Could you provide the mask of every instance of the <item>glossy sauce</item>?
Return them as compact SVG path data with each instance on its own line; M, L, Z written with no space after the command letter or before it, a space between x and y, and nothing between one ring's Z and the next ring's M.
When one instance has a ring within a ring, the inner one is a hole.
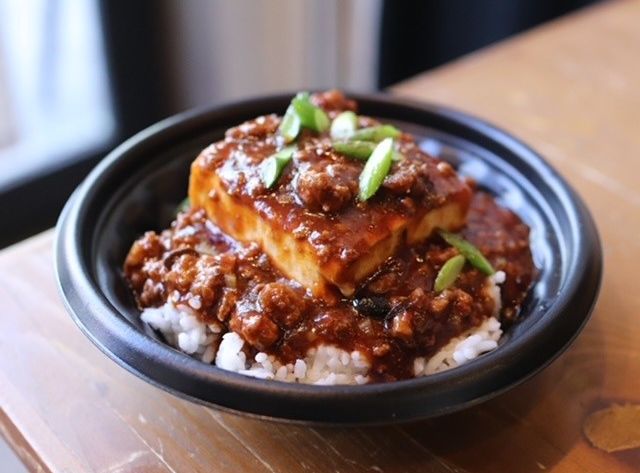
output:
M370 362L369 380L388 381L413 377L413 360L418 356L430 357L450 340L494 316L507 324L515 318L533 280L534 268L530 252L528 227L513 213L498 206L490 195L474 191L474 185L461 179L451 166L421 151L411 135L404 133L396 142L404 158L394 163L378 192L367 202L358 201L358 179L365 162L344 156L334 150L329 135L303 130L292 160L273 189L265 188L260 175L260 164L284 145L277 132L281 118L270 114L244 123L227 131L224 139L206 148L193 163L190 194L216 210L223 207L215 202L223 191L227 199L245 206L247 219L261 218L270 229L309 243L319 266L334 259L345 265L362 257L371 259L373 244L385 235L408 233L407 222L416 221L448 202L455 206L453 225L488 258L496 270L506 273L506 281L501 285L501 307L495 306L495 288L489 278L467 263L453 285L439 294L433 290L435 278L443 264L458 252L436 235L418 244L401 243L385 261L382 256L365 279L354 280L349 298L336 291L333 297L321 297L279 271L256 243L239 243L215 226L201 207L180 213L170 228L159 234L148 232L133 244L123 268L140 308L161 306L168 301L190 307L203 322L215 326L218 332L234 331L243 337L248 357L263 350L287 364L305 356L309 349L321 344L331 344L348 351L359 350ZM333 118L342 110L355 110L356 103L333 91L314 95L312 100ZM235 225L234 215L219 215L220 225ZM360 128L377 124L374 119L359 116ZM221 186L208 189L206 179L213 176ZM465 226L459 229L468 208Z
M370 252L372 243L389 234L402 222L417 220L430 211L450 202L458 202L465 211L471 196L469 188L447 164L423 152L410 134L403 133L395 142L405 159L395 163L379 191L369 200L362 202L357 198L359 177L365 161L344 156L333 149L329 132L320 134L304 129L296 141L296 150L291 161L273 188L267 190L261 178L260 165L283 146L282 139L277 132L281 118L273 114L248 121L227 131L224 139L209 146L197 158L192 167L205 174L210 173L219 177L225 193L249 208L272 226L310 244L321 265L332 261L340 265L347 265ZM334 117L343 110L356 110L356 104L336 91L313 95L315 103L324 107L330 117ZM375 119L359 115L359 128L380 124Z
M287 362L303 357L308 349L321 343L336 345L346 350L358 349L368 358L372 366L369 376L372 381L389 381L412 377L413 359L417 356L430 356L455 336L479 324L495 312L493 300L488 292L486 276L467 264L453 287L439 294L433 292L434 278L443 263L458 252L437 237L417 246L405 248L389 260L360 287L353 299L341 299L333 303L316 299L296 282L283 278L257 246L240 244L228 238L208 221L203 210L193 209L179 215L170 228L159 234L150 231L134 243L125 263L125 272L141 308L162 305L169 299L188 305L206 322L219 324L223 331L231 329L241 334L249 346L249 356L263 350ZM502 286L502 308L500 317L503 322L513 321L532 282L534 269L529 248L528 229L515 214L498 206L492 197L476 191L463 235L480 249L497 270L506 271L506 281Z

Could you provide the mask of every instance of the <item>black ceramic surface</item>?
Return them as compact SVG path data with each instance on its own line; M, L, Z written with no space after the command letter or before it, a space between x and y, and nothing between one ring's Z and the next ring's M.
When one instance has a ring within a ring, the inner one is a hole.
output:
M258 115L284 111L292 94L238 102L209 110L186 113L161 122L130 139L106 157L77 190L59 219L56 246L56 262L59 284L66 306L81 329L100 349L120 365L153 384L183 398L220 408L261 416L300 421L327 423L380 423L425 418L465 408L499 394L541 370L569 345L587 320L597 297L601 274L601 250L596 228L583 202L539 155L506 133L472 117L439 106L410 103L379 95L352 95L360 103L360 113L391 122L416 135L426 150L451 162L499 198L502 204L516 211L531 228L531 246L540 275L525 304L519 321L505 333L498 349L460 367L418 379L360 386L313 386L254 379L206 365L162 343L159 337L143 325L121 272L122 263L132 242L145 231L167 228L177 204L186 196L190 163L204 146L222 137L225 129Z

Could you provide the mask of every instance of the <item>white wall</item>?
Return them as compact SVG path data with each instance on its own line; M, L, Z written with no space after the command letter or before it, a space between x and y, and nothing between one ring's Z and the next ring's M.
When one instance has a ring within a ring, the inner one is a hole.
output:
M381 0L212 0L193 0L186 2L171 2L171 42L173 46L174 80L179 89L178 101L183 108L264 93L309 88L324 88L337 87L358 90L375 89L376 81L378 36Z
M105 62L97 1L59 0L55 2L47 0L22 0L13 2L0 0L0 186L9 185L34 172L40 171L53 164L98 148L109 141L115 128Z
M9 144L15 139L14 136L15 132L13 118L11 111L8 86L6 76L4 61L4 54L0 37L0 148Z

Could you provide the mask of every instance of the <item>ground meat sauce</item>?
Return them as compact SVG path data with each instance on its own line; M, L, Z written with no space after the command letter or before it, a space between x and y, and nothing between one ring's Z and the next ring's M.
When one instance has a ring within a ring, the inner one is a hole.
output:
M303 357L309 348L321 343L336 345L346 350L358 349L368 357L372 366L370 374L371 381L388 381L412 377L412 361L415 357L432 355L451 338L477 325L495 311L493 300L486 291L487 279L482 273L467 264L453 287L437 294L433 291L434 279L440 267L458 252L437 237L417 246L404 249L385 263L358 291L354 298L340 300L332 304L313 298L309 292L295 282L282 277L256 245L244 245L229 239L207 220L204 210L192 209L179 215L169 229L159 233L149 232L134 243L125 263L125 273L141 308L162 305L170 298L176 304L182 303L190 306L206 323L215 323L239 333L251 347L249 355L261 351L276 355L288 363ZM528 229L513 213L498 206L492 197L476 191L463 235L484 253L496 269L506 272L506 280L502 287L502 321L509 321L515 317L531 283L534 272L528 241Z
M413 378L413 360L419 356L430 357L452 339L494 315L507 324L515 319L535 275L529 244L529 229L513 212L500 207L488 193L474 191L462 236L475 245L506 278L501 287L501 307L496 307L489 278L467 262L453 286L437 294L433 289L435 278L444 263L459 252L436 235L418 245L404 246L359 285L353 297L316 298L309 289L282 275L256 243L239 243L226 235L208 219L204 209L195 208L179 213L170 228L160 233L148 232L134 243L124 263L124 272L140 308L158 307L168 302L188 306L204 322L223 333L231 330L243 337L248 358L261 351L275 356L285 363L291 363L319 344L330 344L348 351L358 350L370 361L369 381L377 382ZM344 250L330 225L346 225L342 219L338 224L332 215L348 215L349 231L356 232L360 228L374 229L388 215L424 211L436 205L456 173L448 164L431 159L427 160L411 136L404 133L398 142L405 159L395 164L371 203L358 203L358 179L363 163L340 155L332 149L330 139L304 129L298 140L298 150L274 190L265 188L255 166L279 148L277 129L281 118L270 114L228 130L225 140L210 146L205 153L209 165L216 168L230 194L240 199L269 203L256 209L281 214L282 225L302 238L314 238L304 232L310 221L323 222L328 234L315 236L319 245L326 244L329 254ZM336 91L313 96L314 102L333 116L346 109L355 110L355 104ZM377 123L368 117L359 117L361 128Z

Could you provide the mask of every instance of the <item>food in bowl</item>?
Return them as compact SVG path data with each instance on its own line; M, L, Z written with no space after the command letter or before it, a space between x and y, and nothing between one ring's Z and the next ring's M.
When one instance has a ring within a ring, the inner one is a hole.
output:
M513 323L536 275L529 245L529 229L516 214L498 205L495 199L458 174L451 165L427 154L411 136L391 125L357 114L357 104L336 91L314 94L298 93L283 116L265 115L227 130L224 139L205 148L191 165L189 200L169 228L160 233L147 232L133 244L124 264L124 273L139 306L142 320L163 335L165 342L207 363L253 377L314 384L357 384L392 381L427 375L457 366L496 348L504 326Z

